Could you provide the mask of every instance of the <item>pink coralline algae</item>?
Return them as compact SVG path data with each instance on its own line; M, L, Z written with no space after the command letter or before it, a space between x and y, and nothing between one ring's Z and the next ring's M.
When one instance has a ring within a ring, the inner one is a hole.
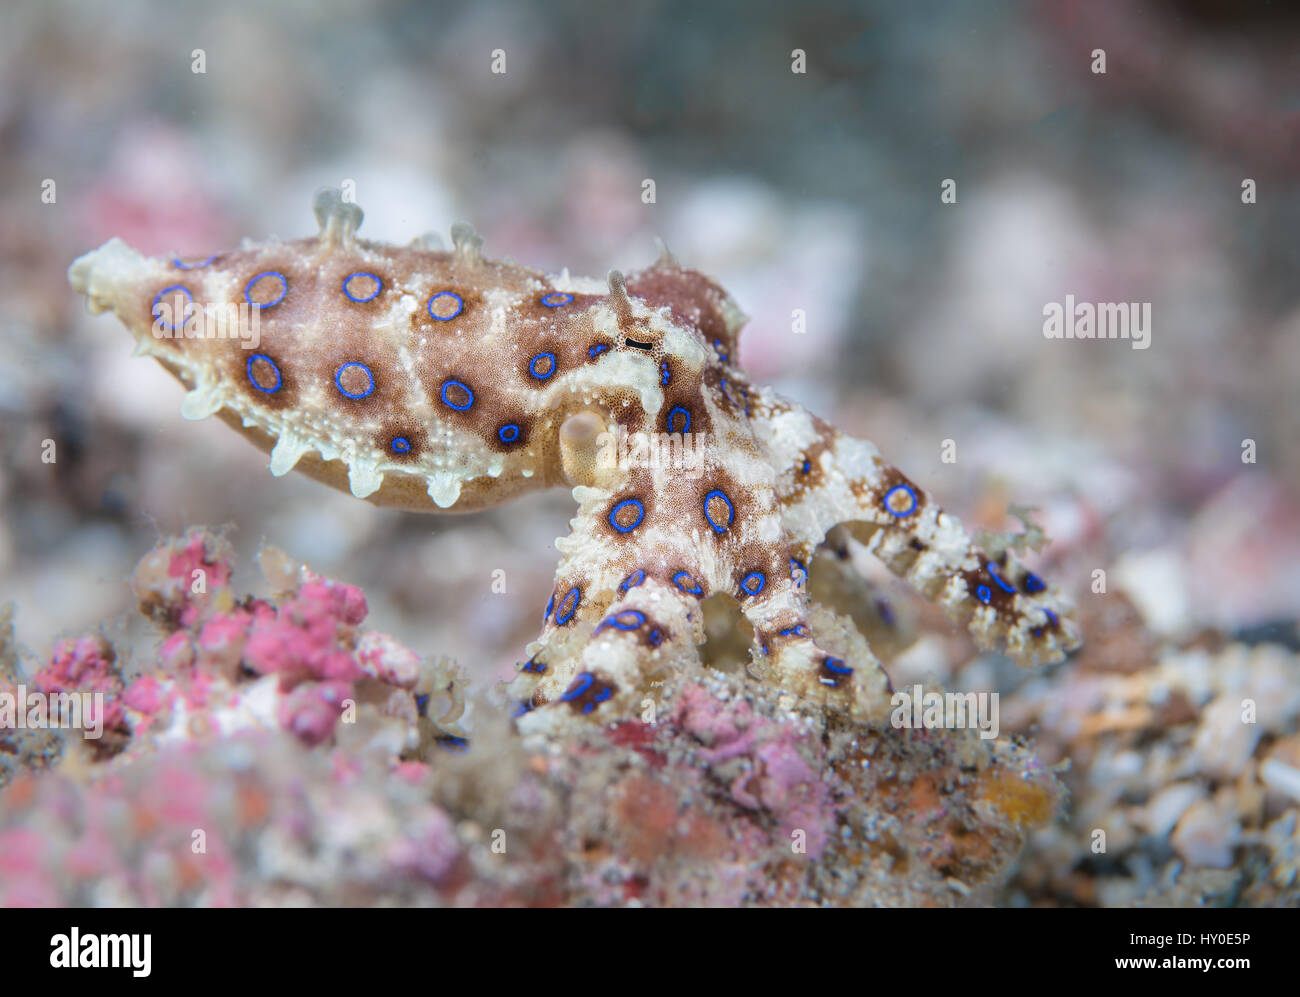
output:
M414 713L413 691L420 676L420 658L385 635L359 629L367 614L366 599L358 589L289 565L278 551L265 552L280 583L293 586L275 602L253 598L236 600L228 588L231 575L228 548L219 537L198 530L177 541L166 542L144 559L134 574L133 587L142 609L167 633L158 660L188 707L203 706L211 695L249 685L249 680L264 675L275 678L275 718L281 726L311 745L328 741L349 704L383 700L384 691L406 693L407 713ZM128 689L128 700L147 726L168 698L156 678L145 676Z
M730 798L747 809L765 812L775 821L780 836L786 840L803 831L808 857L819 859L834 829L841 808L832 804L830 791L819 775L826 767L825 750L806 729L757 717L745 700L719 702L700 685L683 689L674 718L684 732L703 742L698 755L709 763L716 775L738 769L730 782Z
M32 677L31 684L42 693L91 693L88 709L98 709L97 703L103 702L102 727L113 736L124 731L124 715L121 700L123 683L115 663L115 653L107 641L100 637L84 637L61 641L54 650L49 663ZM98 693L103 699L93 698Z

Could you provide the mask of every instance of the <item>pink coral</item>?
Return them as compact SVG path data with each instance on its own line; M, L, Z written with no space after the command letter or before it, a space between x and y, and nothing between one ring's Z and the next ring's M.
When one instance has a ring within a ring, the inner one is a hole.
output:
M103 717L93 722L97 724L102 720L104 730L114 730L124 727L124 715L118 699L123 689L123 683L115 663L115 654L106 640L98 636L62 640L55 648L50 663L32 677L32 685L42 693L98 693L103 695ZM93 699L88 709L96 709Z

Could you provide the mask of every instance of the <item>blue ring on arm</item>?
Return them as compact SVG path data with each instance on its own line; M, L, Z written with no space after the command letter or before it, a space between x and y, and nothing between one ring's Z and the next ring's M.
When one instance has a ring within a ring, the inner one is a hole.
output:
M396 453L402 454L409 453L411 449L411 444L407 438L398 436L393 438L390 442L391 449Z
M741 586L742 590L749 595L754 596L759 594L764 590L766 583L765 575L759 571L752 571L742 579Z
M704 515L706 520L716 533L721 534L725 533L734 521L734 507L728 496L719 489L715 489L706 494L703 504ZM722 498L728 509L728 516L726 524L721 526L714 522L709 513L709 502L713 497Z
M540 299L540 303L546 307L551 308L556 308L571 303L574 299L574 295L567 292L552 291L544 295Z
M563 626L572 620L580 603L581 595L579 588L575 587L568 591L558 607L556 607L555 622L557 626ZM566 612L564 607L569 603L572 598L572 605Z
M581 672L575 678L568 689L561 695L560 701L568 702L579 698L593 685L595 678L591 672Z
M675 586L682 592L698 596L702 595L702 588L687 571L683 570L677 572L672 579ZM690 583L690 587L683 583L683 579Z
M994 564L990 561L986 566L989 574L997 584L1004 592L1014 594L1015 588L1002 579L997 572Z
M670 433L680 433L684 434L689 432L691 424L691 413L681 406L677 406L670 410L667 419L667 426ZM680 412L685 418L685 424L681 431L674 428L675 415Z
M625 593L630 589L640 586L645 581L645 570L638 569L631 574L620 584L619 589L620 593Z
M335 379L336 388L344 397L355 400L366 398L375 391L375 383L373 374L368 366L362 362L349 361L341 365L336 372ZM344 371L352 367L359 368L364 371L368 378L368 385L365 390L357 393L350 392L343 387L341 381Z
M158 313L158 307L162 297L170 292L183 291L188 300L183 318L177 323L161 323L162 327L171 330L178 329L187 322L192 313L191 309L194 302L193 294L186 286L177 284L164 288L156 295L151 306L151 315L155 321L161 321Z
M456 380L448 380L443 384L440 395L442 402L452 409L459 411L464 411L470 409L474 404L475 399L472 391L468 385ZM463 405L458 405L449 400L448 395L448 390L452 387L459 387L465 391L468 397L468 401Z
M803 563L795 558L790 557L791 577L797 587L803 587L807 581L807 568Z
M976 590L976 596L980 602L987 604L991 601L992 593L988 586L984 585L979 585Z
M638 629L645 624L646 620L645 614L637 610L628 609L608 617L597 627L595 632L599 633L608 627L612 627L621 631L630 632Z
M500 441L508 444L514 442L519 438L520 432L519 426L515 424L505 424L499 428L497 434Z
M1032 594L1036 594L1045 590L1047 586L1044 580L1039 576L1032 572L1028 572L1023 581L1024 590L1028 593Z
M246 301L250 306L260 308L268 308L280 303L286 295L288 287L287 280L282 273L275 271L265 271L254 276L247 284L244 292ZM272 301L264 303L254 302L251 298L251 290L256 283L267 277L276 277L282 282L281 294Z
M898 518L904 518L912 514L917 509L918 501L915 491L910 487L904 484L898 484L889 490L883 498L883 503L886 511ZM893 495L901 490L911 497L911 505L904 511L896 511L892 508L890 500Z
M257 353L249 356L246 365L246 372L249 380L255 388L265 393L271 394L279 390L282 384L282 377L277 364L267 355L263 353ZM263 360L271 366L276 378L274 386L269 388L263 387L257 380L253 373L253 363L258 360Z
M356 303L366 303L378 296L383 286L382 281L376 274L358 271L351 274L343 280L342 287L343 292L348 299ZM349 289L349 284L358 277L368 277L375 281L376 285L375 290L367 296L359 297L351 293Z

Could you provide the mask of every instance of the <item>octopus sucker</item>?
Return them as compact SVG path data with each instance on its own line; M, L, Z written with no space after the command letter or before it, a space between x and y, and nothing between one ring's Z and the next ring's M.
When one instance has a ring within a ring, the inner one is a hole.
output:
M1053 586L1004 552L985 556L958 521L867 442L848 436L794 403L750 382L737 363L743 311L718 284L666 254L640 272L609 271L604 281L546 273L484 256L482 238L463 222L451 229L452 250L425 236L402 248L359 239L362 210L326 189L313 200L319 230L315 238L254 243L192 263L143 256L116 238L72 263L68 279L94 312L111 311L134 336L138 353L152 355L190 389L181 408L187 419L218 415L268 454L274 476L298 470L374 504L427 512L469 512L505 503L533 490L568 486L578 507L568 536L557 541L560 561L539 634L510 689L525 725L562 715L609 721L633 714L656 684L678 669L703 668L704 602L728 595L752 632L749 674L796 697L862 718L879 717L889 678L852 619L813 600L807 566L830 534L841 547L852 537L924 596L938 603L984 647L1000 649L1024 665L1056 661L1081 644L1070 606ZM237 308L241 326L221 334L173 335L178 325Z

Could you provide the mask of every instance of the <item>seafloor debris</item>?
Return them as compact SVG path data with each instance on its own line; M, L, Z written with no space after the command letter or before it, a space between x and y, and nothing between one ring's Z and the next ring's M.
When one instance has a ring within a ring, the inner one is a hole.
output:
M1181 647L1159 645L1121 594L1097 600L1106 609L1085 609L1101 638L1051 676L1032 678L1003 702L1002 722L1010 729L1031 732L1044 763L1068 763L1062 777L1072 792L1067 819L1034 832L1013 887L1027 901L1111 906L1300 905L1297 824L1300 808L1300 656L1280 645L1231 643L1210 631Z

